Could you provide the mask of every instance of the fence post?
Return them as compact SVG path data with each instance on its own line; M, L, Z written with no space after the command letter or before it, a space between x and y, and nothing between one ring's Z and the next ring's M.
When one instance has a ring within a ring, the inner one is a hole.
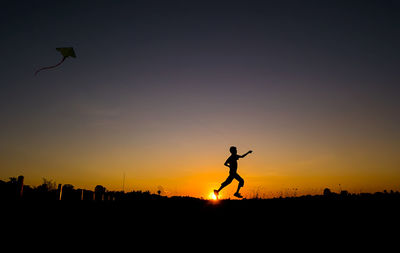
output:
M58 200L61 200L62 198L62 184L59 184L58 187L57 192L57 196Z

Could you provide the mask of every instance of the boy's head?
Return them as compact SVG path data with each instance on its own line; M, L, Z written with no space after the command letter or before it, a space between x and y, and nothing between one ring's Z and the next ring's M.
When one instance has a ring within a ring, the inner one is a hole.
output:
M230 149L231 154L237 154L237 148L235 146L231 146Z

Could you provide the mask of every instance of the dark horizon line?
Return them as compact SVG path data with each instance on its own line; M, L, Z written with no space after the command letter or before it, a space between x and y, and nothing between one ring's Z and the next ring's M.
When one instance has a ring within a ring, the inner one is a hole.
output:
M174 195L170 196L162 195L162 191L160 190L152 194L149 190L145 191L139 190L137 191L133 190L129 192L122 191L108 191L103 185L98 185L92 190L76 188L71 184L59 184L56 188L56 182L52 180L47 180L43 177L43 184L36 186L24 185L24 176L10 177L8 182L0 180L0 196L13 195L18 198L25 198L25 191L31 199L41 198L46 194L53 194L56 199L61 200L70 198L84 200L107 200L111 201L135 198L135 199L140 198L156 199L165 198L169 199L178 198L186 198L202 200L211 200L200 197L193 197L189 195ZM329 197L330 198L346 198L369 197L387 195L400 195L400 191L386 190L374 192L367 192L353 193L346 190L342 190L337 193L332 191L328 188L325 188L321 194L308 194L288 196L282 196L284 195L266 198L264 194L253 194L253 196L249 198L243 198L249 200L254 200L293 199ZM229 198L223 198L222 200L236 200Z

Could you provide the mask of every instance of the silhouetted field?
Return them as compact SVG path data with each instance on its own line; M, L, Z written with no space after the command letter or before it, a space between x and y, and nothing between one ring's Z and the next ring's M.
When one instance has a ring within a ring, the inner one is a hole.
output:
M108 192L100 186L96 187L97 191L74 190L69 184L66 188L52 186L24 187L22 195L18 188L18 179L11 182L0 182L0 195L2 202L3 220L11 221L16 228L34 228L38 231L46 230L50 227L61 234L70 231L92 236L111 231L120 235L127 233L139 233L143 235L155 236L189 237L194 233L211 233L209 239L213 240L212 236L230 236L237 233L242 236L275 238L282 239L297 238L343 236L347 237L363 234L369 234L398 228L400 193L394 192L367 194L350 194L344 191L340 195L326 190L321 195L284 198L265 199L222 200L216 201L185 197L167 197L147 192ZM59 188L64 190L60 196ZM66 236L74 235L68 232Z

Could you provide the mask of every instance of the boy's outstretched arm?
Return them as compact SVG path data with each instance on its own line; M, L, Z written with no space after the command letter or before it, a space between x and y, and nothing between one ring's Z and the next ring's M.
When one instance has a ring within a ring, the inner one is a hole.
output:
M249 154L252 153L252 150L249 151L243 155L239 155L240 158L243 158Z

